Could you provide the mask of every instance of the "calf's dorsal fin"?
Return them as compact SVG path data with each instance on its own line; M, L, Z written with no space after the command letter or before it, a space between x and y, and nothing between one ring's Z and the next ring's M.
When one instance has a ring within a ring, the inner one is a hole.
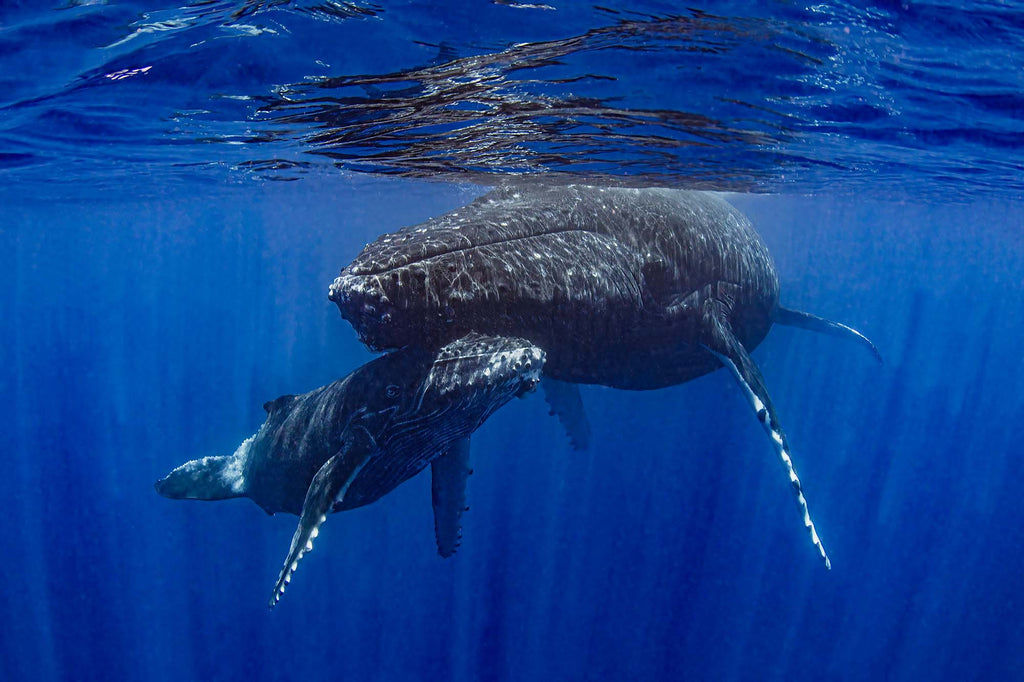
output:
M292 403L296 397L294 394L285 394L272 401L268 401L262 406L268 415L273 413L274 411Z

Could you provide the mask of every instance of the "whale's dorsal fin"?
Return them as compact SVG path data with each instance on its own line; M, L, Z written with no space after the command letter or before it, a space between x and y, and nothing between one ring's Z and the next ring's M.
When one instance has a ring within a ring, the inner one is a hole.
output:
M578 384L542 377L541 382L545 398L549 406L551 415L557 416L566 431L573 448L577 450L583 450L589 448L590 436L590 427L583 404Z
M466 490L467 478L472 472L469 466L470 438L466 437L458 440L443 454L431 462L432 492L432 503L434 515L436 540L439 555L446 558L454 554L460 543L462 535L461 521L462 513L468 509L466 502Z
M727 315L730 304L719 299L709 298L703 302L701 329L703 345L730 371L739 383L762 425L768 434L785 469L806 529L826 568L831 568L830 561L817 533L809 512L801 483L794 468L787 440L777 416L760 371L746 350L733 333Z
M269 416L271 414L276 410L284 406L289 405L295 400L296 396L293 394L287 394L281 396L274 400L264 403L263 407Z
M362 437L347 436L340 450L320 467L307 490L299 523L292 539L289 551L270 600L269 607L273 608L281 598L299 562L305 554L312 550L312 542L318 535L320 526L334 505L342 501L349 488L375 451L372 439L366 435Z
M773 323L781 325L794 327L847 339L855 341L870 351L878 362L882 363L882 357L876 346L863 334L849 326L822 318L805 312L793 310L778 306L772 317Z

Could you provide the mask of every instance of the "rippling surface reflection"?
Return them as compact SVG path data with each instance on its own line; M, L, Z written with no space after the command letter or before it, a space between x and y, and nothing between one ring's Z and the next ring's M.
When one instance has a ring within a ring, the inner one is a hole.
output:
M58 10L0 9L0 80L4 86L0 171L14 177L38 171L67 180L96 174L109 180L145 171L162 178L216 171L291 180L318 168L496 182L494 175L556 173L571 179L743 190L891 189L930 194L1021 191L1024 179L1016 152L1022 144L1024 15L1015 3L869 5L862 3L711 3L685 11L657 2L586 6L579 3L434 3L427 9L387 3L270 1L260 2L195 2L181 8L161 8L155 3L73 3Z

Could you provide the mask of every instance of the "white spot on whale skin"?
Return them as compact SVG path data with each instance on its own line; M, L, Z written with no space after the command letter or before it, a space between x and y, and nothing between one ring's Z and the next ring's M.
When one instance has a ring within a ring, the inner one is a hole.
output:
M234 493L241 494L245 492L245 485L244 468L248 458L249 450L256 437L256 433L241 443L221 471L221 479L228 488Z

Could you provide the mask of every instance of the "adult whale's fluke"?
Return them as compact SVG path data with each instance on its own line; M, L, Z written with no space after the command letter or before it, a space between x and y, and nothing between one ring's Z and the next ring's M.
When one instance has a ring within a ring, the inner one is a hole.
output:
M776 324L794 327L851 340L868 349L879 363L883 363L883 358L874 343L860 332L853 328L843 324L825 319L808 313L777 306L771 320Z
M372 503L446 453L468 451L468 437L495 411L512 398L532 391L539 381L545 358L542 350L522 339L471 333L434 351L413 345L379 357L340 380L300 396L284 396L266 404L266 422L230 456L201 458L181 465L155 484L159 494L176 499L223 499L247 496L269 513L286 512L301 516L269 603L277 604L304 554L310 551L328 514ZM464 489L451 498L459 505L458 515L435 502L439 551L446 556L455 550L465 495ZM465 485L465 476L441 484Z
M726 366L740 383L785 468L811 541L827 565L828 559L812 521L787 442L760 373L750 356L774 322L853 339L881 358L871 341L851 327L779 306L779 281L772 258L747 218L718 195L683 190L541 185L502 186L461 208L418 225L380 236L344 268L329 288L329 296L367 345L378 350L414 343L435 347L470 330L492 334L508 334L528 339L546 352L545 379L645 390L677 385ZM577 391L566 391L555 388L544 393L576 443L586 422Z

